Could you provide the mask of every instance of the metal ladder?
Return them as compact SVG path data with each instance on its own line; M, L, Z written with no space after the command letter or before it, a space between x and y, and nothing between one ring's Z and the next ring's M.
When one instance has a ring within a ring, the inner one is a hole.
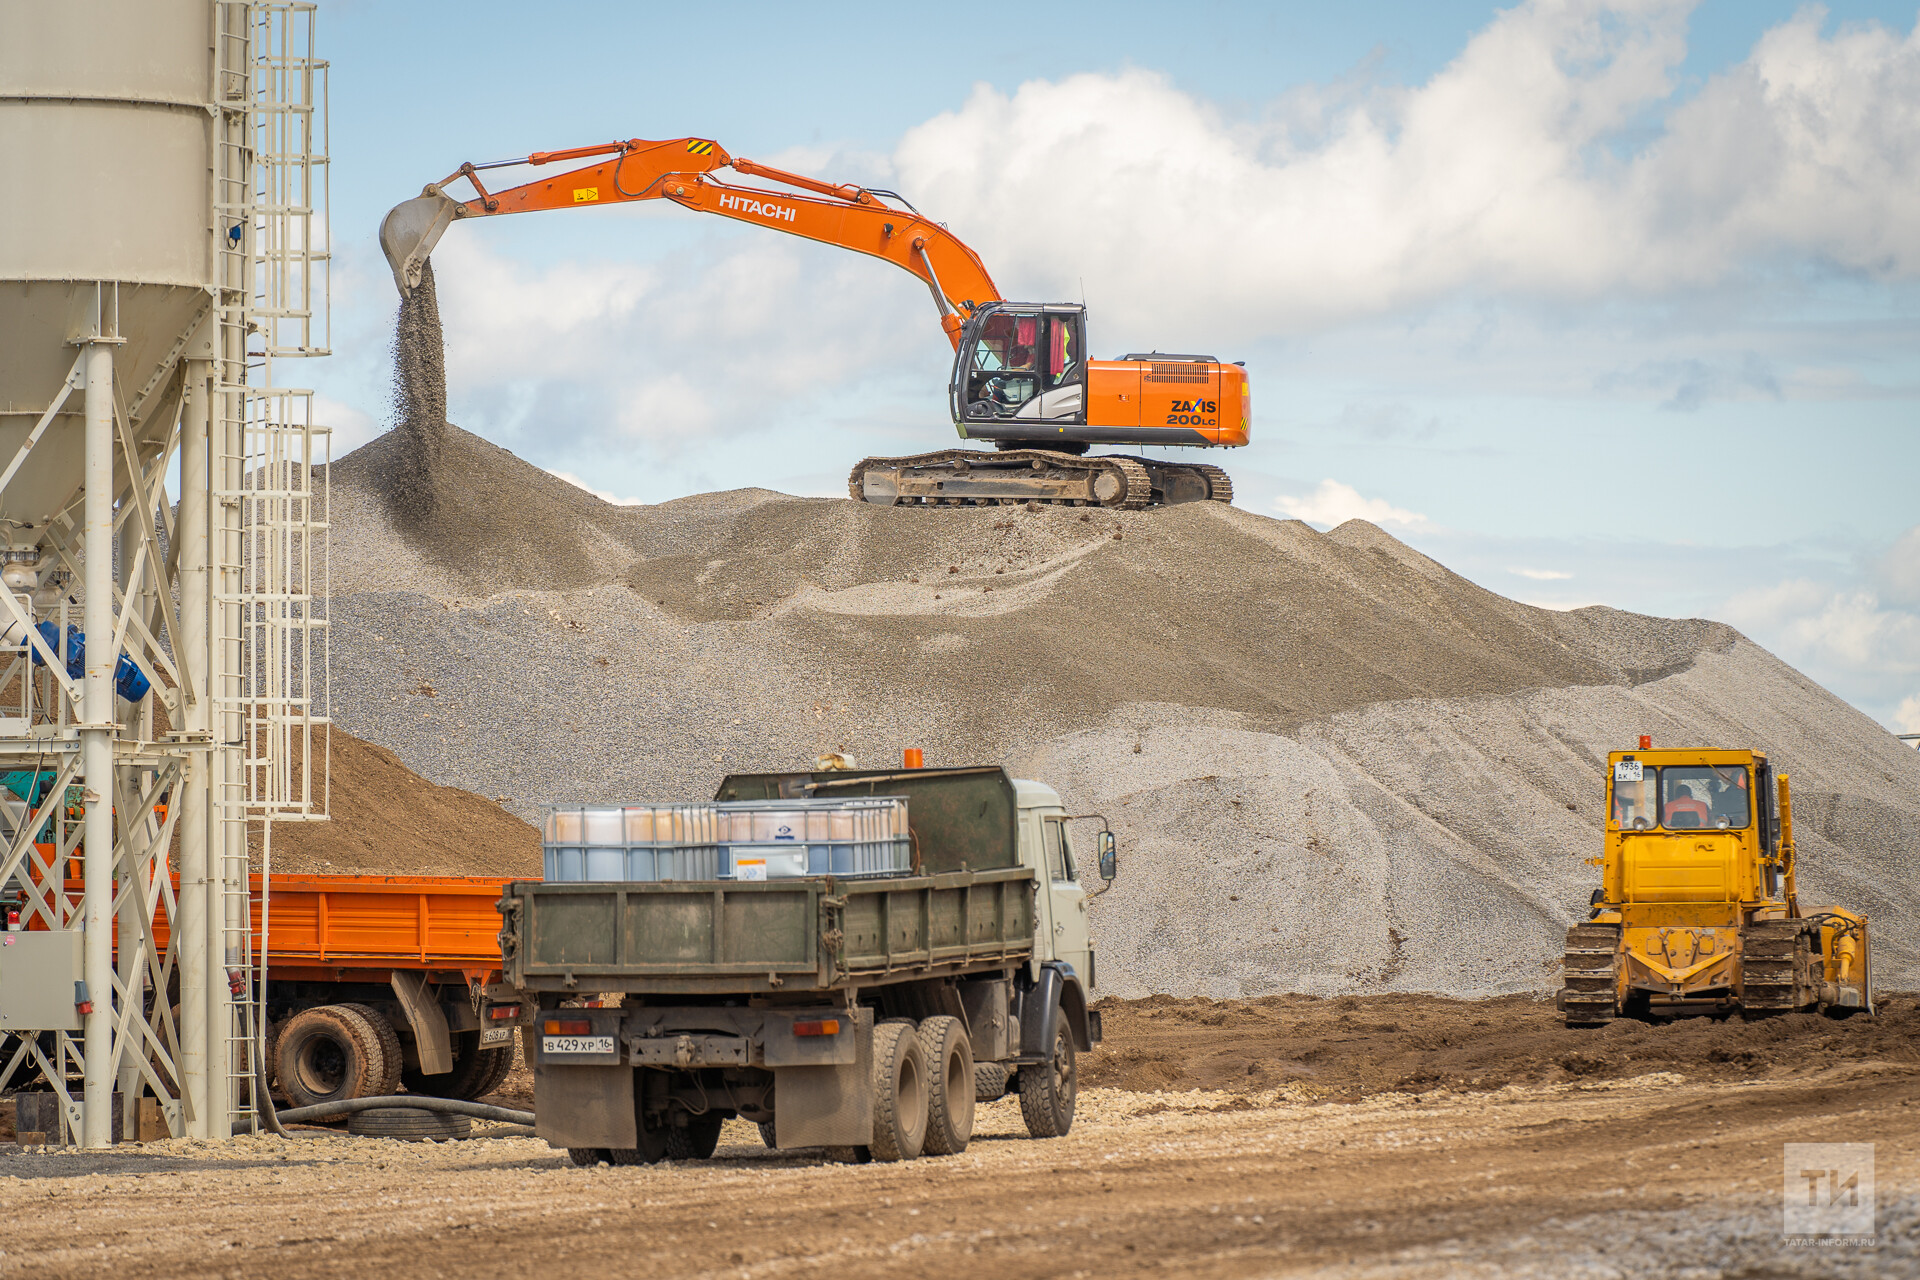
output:
M327 620L328 432L313 421L311 391L275 385L275 360L330 354L330 256L325 213L328 196L327 64L315 56L313 3L217 0L220 116L216 146L215 205L220 221L213 457L219 576L213 595L221 620L215 641L226 649L221 686L212 690L222 741L237 745L215 799L228 834L219 853L223 884L222 961L235 1002L226 1034L226 1074L236 1120L259 1127L254 1050L264 1009L265 963L256 963L256 928L270 919L264 877L258 902L251 888L248 830L259 830L264 864L274 821L325 819L330 805Z

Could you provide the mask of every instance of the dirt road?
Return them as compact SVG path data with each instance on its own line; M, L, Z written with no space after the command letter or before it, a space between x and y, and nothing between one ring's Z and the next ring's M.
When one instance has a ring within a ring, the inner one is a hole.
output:
M751 1128L732 1124L714 1161L699 1165L579 1169L535 1139L494 1139L434 1148L340 1138L244 1139L222 1148L177 1142L109 1155L23 1154L0 1160L0 1200L8 1224L0 1275L499 1276L526 1274L774 1277L981 1276L1562 1275L1633 1276L1914 1275L1920 1263L1920 1071L1866 1061L1775 1084L1685 1083L1670 1075L1575 1085L1517 1086L1473 1094L1378 1094L1354 1103L1304 1102L1216 1091L1149 1094L1090 1088L1071 1136L1047 1143L1025 1139L1012 1101L983 1109L981 1133L965 1156L893 1166L856 1166L761 1150ZM1877 1248L1786 1248L1780 1238L1782 1142L1834 1140L1876 1142L1880 1216Z

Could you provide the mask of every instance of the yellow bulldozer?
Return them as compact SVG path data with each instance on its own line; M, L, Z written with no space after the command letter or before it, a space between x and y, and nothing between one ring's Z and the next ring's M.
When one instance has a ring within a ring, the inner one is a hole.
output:
M1834 906L1802 911L1798 900L1790 784L1761 753L1748 750L1655 750L1643 735L1639 749L1609 755L1604 855L1586 862L1603 868L1603 886L1592 895L1589 919L1568 929L1559 1006L1569 1027L1595 1027L1624 1016L1642 1018L1822 1010L1839 1016L1873 1008L1867 918Z

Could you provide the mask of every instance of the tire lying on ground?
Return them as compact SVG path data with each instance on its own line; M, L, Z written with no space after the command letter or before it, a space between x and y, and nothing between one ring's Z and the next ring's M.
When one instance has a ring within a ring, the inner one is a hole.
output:
M471 1118L463 1115L452 1115L412 1107L383 1107L354 1113L349 1117L348 1132L354 1136L391 1138L408 1141L443 1141L468 1139L471 1135Z
M874 1161L889 1162L916 1158L922 1150L927 1128L927 1060L912 1022L895 1021L876 1025L873 1035L873 1133L870 1149Z
M1022 1115L1030 1136L1037 1138L1065 1137L1071 1126L1077 1097L1077 1060L1070 1030L1064 1016L1058 1019L1052 1052L1047 1063L1020 1067L1019 1086Z
M927 1119L923 1150L928 1155L955 1155L966 1150L974 1124L975 1074L969 1034L957 1018L942 1015L923 1019L916 1034L927 1063Z
M380 1035L362 1014L347 1006L321 1006L297 1012L284 1022L276 1039L274 1067L279 1084L294 1108L366 1096L380 1096L387 1092L388 1070Z

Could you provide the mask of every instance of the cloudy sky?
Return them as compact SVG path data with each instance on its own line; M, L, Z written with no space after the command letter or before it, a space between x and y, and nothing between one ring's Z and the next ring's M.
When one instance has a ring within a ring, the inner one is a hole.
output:
M1593 603L1730 622L1898 731L1920 732L1920 12L1914 0L1800 6L1768 0L1488 3L970 4L931 21L878 22L870 5L407 4L336 0L322 7L322 46L332 63L333 358L309 368L343 453L389 423L387 342L397 302L374 236L383 211L460 164L629 137L711 136L736 154L821 177L897 189L976 248L1010 298L1087 301L1095 355L1156 347L1247 361L1255 393L1254 444L1225 457L1245 508L1327 526L1362 515L1496 592L1556 608ZM951 355L923 286L884 263L654 203L467 222L434 255L447 334L451 419L609 497L648 502L738 485L839 496L854 458L945 447L954 439L943 396Z

